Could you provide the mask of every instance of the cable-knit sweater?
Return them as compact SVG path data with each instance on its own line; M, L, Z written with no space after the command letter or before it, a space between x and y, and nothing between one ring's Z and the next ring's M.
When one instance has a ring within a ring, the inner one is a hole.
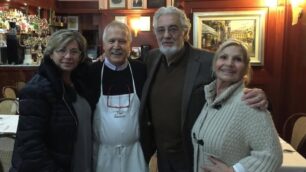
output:
M243 92L244 85L242 81L236 83L228 87L216 98L216 81L215 81L205 87L204 89L207 101L202 110L192 130L192 138L194 149L194 172L200 172L202 167L211 163L208 159L209 156L213 156L227 164L229 166L239 163L249 172L272 172L278 169L282 162L282 152L278 137L278 135L270 114L268 111L263 111L251 108L244 103L241 99Z

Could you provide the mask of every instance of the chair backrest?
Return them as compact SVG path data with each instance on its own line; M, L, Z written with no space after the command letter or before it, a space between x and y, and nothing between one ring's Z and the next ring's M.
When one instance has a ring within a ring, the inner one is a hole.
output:
M19 105L17 100L15 99L7 98L3 98L1 99L0 100L0 114L13 114L11 115L18 114L19 112Z
M306 134L306 113L296 113L292 115L286 120L283 130L283 136L285 140L290 142L291 145L297 150L298 150L299 145L305 136Z
M298 146L297 150L306 160L306 136L305 134L299 145Z
M16 99L17 96L16 95L15 89L13 87L9 86L4 86L2 89L2 94L4 98L9 98Z
M158 172L157 156L157 155L158 154L154 153L150 160L149 165L149 172Z
M10 167L11 167L11 162L13 151L14 144L15 140L15 136L11 134L12 135L0 135L0 165L0 169L2 165L2 169L4 172L8 172ZM0 171L1 172L1 168Z

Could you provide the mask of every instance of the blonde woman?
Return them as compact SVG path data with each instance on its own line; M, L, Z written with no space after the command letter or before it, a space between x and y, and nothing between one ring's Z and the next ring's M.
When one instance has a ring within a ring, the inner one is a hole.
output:
M271 116L269 112L251 108L244 103L241 99L245 85L245 81L249 79L250 65L250 60L245 47L241 42L232 39L223 43L217 51L214 57L212 66L216 79L210 84L205 86L204 90L207 101L202 110L194 125L191 133L194 150L194 172L198 172L202 171L209 172L272 172L279 168L282 162L282 153L277 133L274 126Z

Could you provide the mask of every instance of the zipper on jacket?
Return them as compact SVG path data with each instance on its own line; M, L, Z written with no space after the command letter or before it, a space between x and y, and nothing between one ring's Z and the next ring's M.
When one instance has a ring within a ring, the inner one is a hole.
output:
M64 97L65 93L65 89L64 84L62 84L63 90L62 100L63 100L65 104L68 109L68 110L72 116L75 122L75 125L78 126L78 122L75 115L74 114L68 103Z

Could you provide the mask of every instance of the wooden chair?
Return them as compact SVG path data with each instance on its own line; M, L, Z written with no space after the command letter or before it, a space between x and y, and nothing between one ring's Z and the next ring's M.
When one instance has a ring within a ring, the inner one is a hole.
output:
M301 154L305 157L306 157L306 131L305 126L306 128L306 113L296 113L292 115L286 120L286 121L283 128L283 136L284 140L285 140L291 144L293 148L294 148Z
M306 159L306 136L305 134L299 145L297 149L300 154Z
M3 98L1 99L0 100L0 114L13 114L11 115L18 114L19 112L19 108L18 110L19 106L18 101L16 99L8 98Z
M16 99L17 98L15 90L15 88L11 86L6 86L2 87L2 94L4 98L9 98Z
M155 153L151 158L149 164L149 172L158 172L157 159L157 154Z
M13 151L14 144L15 140L15 136L13 135L0 135L0 168L1 168L0 171L1 172L1 170L4 172L8 172L10 167L11 167L11 162Z
M13 151L14 144L16 135L15 133L0 133L0 172L8 172L10 167L11 167L11 162ZM0 114L13 115L19 114L18 113L18 101L15 99L7 98L3 98L1 99L0 100Z

